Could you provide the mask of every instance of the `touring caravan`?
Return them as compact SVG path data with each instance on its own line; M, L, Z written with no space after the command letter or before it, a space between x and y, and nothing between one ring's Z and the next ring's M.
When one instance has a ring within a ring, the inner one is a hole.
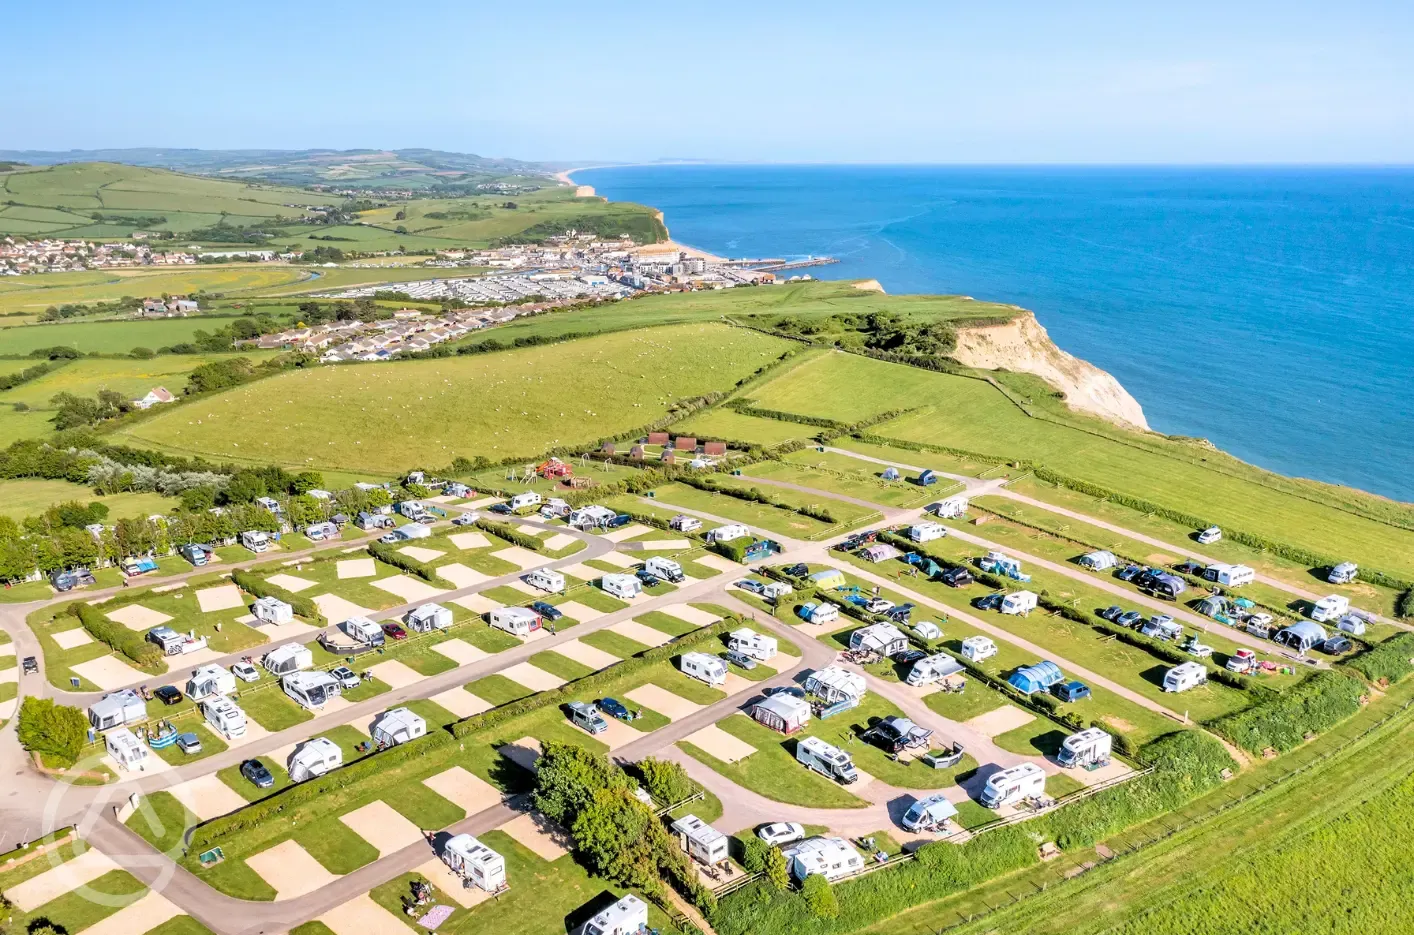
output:
M147 716L145 703L140 695L134 689L125 689L102 696L100 700L90 705L88 713L90 723L94 729L101 732L146 720Z
M1248 584L1255 580L1256 574L1252 568L1244 565L1233 565L1222 563L1215 563L1203 569L1202 576L1207 580L1229 587L1235 587Z
M269 539L265 532L257 530L240 532L239 543L253 553L263 553L269 549Z
M817 737L803 737L796 745L796 760L806 767L838 782L848 784L855 782L858 778L857 772L851 758L847 753Z
M317 737L301 745L291 756L286 764L291 781L298 782L321 776L342 765L343 759L342 749L333 741L327 738Z
M583 926L580 935L639 935L648 928L648 914L647 906L641 899L629 893L620 900L594 916Z
M728 524L716 528L708 532L707 537L708 542L725 542L747 537L751 534L744 524Z
M291 673L282 677L281 686L286 695L303 707L309 710L319 710L329 701L341 694L341 686L339 681L328 673L320 671L308 671Z
M976 663L996 655L998 650L995 642L988 637L982 636L972 636L963 640L961 646L961 652L964 658Z
M275 648L265 655L262 660L262 665L273 674L281 676L313 667L313 654L306 646L296 643L288 643Z
M148 747L144 744L126 727L119 727L108 732L104 739L105 752L125 771L144 771L147 760L151 753Z
M372 647L384 646L386 638L380 624L367 617L358 616L347 619L341 623L339 628L349 637L361 644Z
M542 502L542 496L538 493L531 491L517 494L512 497L508 504L513 512L519 512L531 509L538 509Z
M891 656L908 648L909 644L908 638L894 625L887 623L878 623L862 627L850 633L849 644L851 650L876 653L882 656Z
M678 562L665 557L656 556L648 558L644 564L645 570L659 578L676 584L684 581L685 577L681 566Z
M602 590L606 593L623 600L632 601L642 593L642 583L635 575L610 573L603 575L600 581Z
M1020 591L1008 594L1003 598L1000 608L1000 613L1012 615L1026 615L1037 607L1038 595L1029 591Z
M426 735L426 723L424 719L407 708L401 707L387 711L372 724L371 737L380 749L395 746Z
M904 682L911 686L924 686L940 682L961 682L964 669L959 661L947 653L939 653L915 661Z
M688 533L694 532L702 527L702 523L698 518L682 514L678 514L671 518L669 525L672 530Z
M964 495L954 495L946 498L928 507L928 511L941 518L947 518L956 519L965 516L969 507L969 498Z
M1314 602L1310 611L1311 618L1318 622L1326 622L1338 619L1348 613L1350 606L1349 599L1341 595L1330 595Z
M844 701L861 701L867 692L867 683L862 674L837 666L828 666L812 672L807 676L804 685L806 692L814 695L827 705L832 705Z
M567 524L575 528L586 529L606 526L617 515L614 511L600 505L590 505L571 511L566 520Z
M491 626L519 637L525 637L542 628L542 617L534 611L521 607L500 607L492 610L489 614L489 622Z
M1046 774L1038 764L1028 762L996 772L988 778L981 795L981 803L985 808L996 809L1017 804L1027 799L1044 795Z
M711 686L715 687L725 683L727 674L727 665L720 657L706 653L698 652L689 652L683 654L680 661L681 670L684 674L702 681Z
M436 630L444 630L450 628L453 622L453 615L450 609L436 603L427 603L407 612L404 617L405 624L414 632L424 633Z
M1082 767L1088 769L1098 768L1110 764L1112 748L1112 737L1099 727L1090 727L1069 736L1064 740L1057 756L1057 762L1063 767Z
M677 836L681 847L689 857L707 866L714 866L729 858L729 838L706 822L694 815L689 814L672 822L671 829Z
M233 673L224 667L216 664L206 664L194 670L186 686L186 695L193 701L200 701L210 696L219 694L223 695L236 693L237 688L236 679Z
M759 661L769 661L778 653L778 642L775 637L759 634L748 628L740 628L729 633L728 638L728 648L733 651L739 652Z
M246 719L241 709L230 699L223 695L215 695L201 702L200 706L207 724L220 735L228 740L243 736L246 732Z
M470 834L462 833L447 839L443 849L442 859L451 871L463 880L464 886L473 886L491 894L498 894L509 889L504 858Z
M1200 663L1189 661L1173 667L1166 672L1163 681L1162 690L1166 692L1181 692L1205 683L1208 678L1207 668Z
M909 539L915 543L924 543L945 537L947 533L947 528L937 522L925 522L911 526L908 531Z
M563 593L565 589L565 579L563 574L558 571L547 568L541 568L530 572L524 576L523 580L530 586L549 593Z
M757 722L769 728L788 735L804 727L811 719L812 713L809 702L781 691L752 706L751 715Z
M267 596L258 598L251 605L252 614L260 621L274 625L282 625L292 623L294 618L292 605L274 597Z

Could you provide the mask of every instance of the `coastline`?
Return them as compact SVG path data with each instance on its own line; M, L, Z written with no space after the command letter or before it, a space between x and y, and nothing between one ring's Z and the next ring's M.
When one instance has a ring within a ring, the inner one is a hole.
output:
M641 253L669 252L678 251L690 257L699 257L710 262L725 263L727 258L673 240L669 232L668 239L662 242L637 248L636 252ZM592 186L577 184L572 177L573 173L592 168L613 168L618 166L594 166L566 169L554 174L554 178L562 183L576 188L576 197L599 197ZM668 230L663 211L655 208L658 220L664 225L664 231Z

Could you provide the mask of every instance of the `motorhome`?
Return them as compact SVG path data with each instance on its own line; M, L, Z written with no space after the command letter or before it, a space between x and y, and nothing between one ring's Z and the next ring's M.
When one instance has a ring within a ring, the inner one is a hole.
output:
M1100 768L1110 763L1112 750L1112 737L1099 727L1089 727L1069 736L1064 740L1057 756L1057 762L1063 767L1082 767L1088 769Z
M1012 615L1026 615L1037 607L1038 595L1029 591L1020 591L1007 594L1003 599L999 609L1001 613Z
M1095 551L1081 556L1078 560L1079 564L1086 568L1096 571L1104 571L1114 567L1119 563L1117 557L1111 551Z
M954 657L946 653L938 653L918 660L914 663L905 680L906 684L917 687L943 682L962 682L964 669L961 663Z
M927 522L912 525L908 531L909 539L915 543L924 543L945 537L947 533L947 528L939 523L933 522Z
M620 599L632 601L642 594L642 583L635 575L610 573L603 575L600 580L601 589L606 593Z
M703 652L687 652L681 656L680 667L683 674L700 680L711 686L715 687L725 683L727 674L727 665L720 657Z
M760 661L768 661L776 656L778 649L778 640L774 637L760 634L748 628L740 628L728 633L728 649L742 653L751 658Z
M1043 769L1035 763L1026 762L994 773L986 781L980 799L983 806L992 810L1017 804L1029 798L1044 796L1046 775Z
M561 572L547 568L542 568L531 571L522 578L527 585L548 593L563 593L565 589L565 577Z
M473 886L491 894L499 894L509 889L504 858L470 834L462 833L448 839L443 848L442 859L450 870L464 881L464 885Z
M294 672L282 677L281 684L284 693L301 706L309 710L320 710L331 700L341 694L341 686L339 681L327 672L317 671Z
M1202 572L1203 578L1227 587L1236 587L1251 583L1256 579L1256 572L1251 568L1244 565L1233 565L1222 563L1218 563L1206 566Z
M1358 564L1351 562L1342 562L1332 567L1327 577L1328 583L1339 584L1348 584L1356 580L1358 573Z
M269 538L265 532L257 530L243 531L239 536L239 543L253 553L263 553L269 549Z
M677 835L680 845L689 857L707 866L714 866L728 859L729 855L729 837L695 815L689 814L672 822L671 829Z
M944 829L948 821L956 817L958 813L955 805L944 795L940 793L916 800L905 813L901 821L902 826L909 832L936 832Z
M982 636L973 636L963 639L961 646L961 654L968 660L974 662L981 662L997 654L997 647L994 641L988 637Z
M964 495L955 495L944 499L929 507L928 511L941 518L947 518L956 519L965 516L969 507L969 498Z
M839 837L814 837L796 843L782 850L792 877L802 883L809 875L819 875L831 883L862 871L865 865L864 858L846 839Z
M262 665L273 674L281 676L313 667L313 654L306 646L296 643L287 643L273 649L262 658Z
M594 916L583 926L580 935L638 935L647 930L648 922L648 907L641 899L629 893L615 903Z
M489 612L489 622L491 626L519 637L525 637L542 628L542 617L528 608L511 606L496 608Z
M404 616L404 622L412 632L424 633L451 628L453 621L453 615L450 609L436 603L427 603L408 611Z
M513 512L518 512L531 509L538 509L543 500L542 496L538 493L531 491L516 494L510 499L508 504Z
M907 637L894 625L887 623L878 623L865 626L855 630L850 634L849 647L854 651L877 653L882 656L891 656L908 648L910 644Z
M107 733L104 739L105 751L119 767L127 771L144 771L151 753L148 747L144 744L126 727L117 727Z
M1312 619L1318 622L1326 622L1338 619L1349 612L1350 604L1349 599L1342 595L1330 595L1314 602L1309 614Z
M196 668L187 683L186 690L187 697L194 702L200 701L207 697L219 694L223 695L235 693L237 689L236 676L222 665L208 664Z
M867 693L867 683L863 675L839 666L828 666L812 672L807 676L804 685L806 692L815 696L828 706L844 701L861 701Z
M859 778L851 758L847 753L819 738L811 736L802 738L796 745L796 760L806 767L838 782L845 784L853 783Z
M101 732L146 720L147 716L145 703L141 696L134 689L124 689L104 695L89 707L88 714L89 722L94 729Z
M674 583L682 583L685 579L681 564L667 557L655 556L647 559L644 565L645 570L661 579Z
M391 747L426 735L426 721L421 717L403 706L386 712L377 719L372 726L371 737L379 749Z
M1181 692L1206 683L1208 679L1208 673L1206 667L1200 663L1189 661L1176 666L1170 669L1165 673L1162 685L1163 692Z
M223 695L216 695L203 700L199 705L208 726L227 740L238 738L245 735L247 726L245 715L235 702Z
M299 782L324 775L343 764L343 750L333 741L327 738L316 737L299 746L290 757L286 765L292 782Z
M357 616L346 619L340 625L340 629L351 638L364 645L372 647L383 646L386 640L386 636L380 624L367 617Z
M255 618L263 622L278 626L293 622L294 616L293 609L290 604L271 596L257 598L250 607Z
M567 705L571 722L592 735L596 735L608 729L608 723L594 703L573 701Z
M709 531L707 535L708 542L725 542L747 537L751 534L744 524L727 524Z

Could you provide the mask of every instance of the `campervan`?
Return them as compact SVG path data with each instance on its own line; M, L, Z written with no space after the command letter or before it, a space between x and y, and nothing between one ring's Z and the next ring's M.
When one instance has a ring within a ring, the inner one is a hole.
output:
M981 795L981 803L985 808L996 809L1017 804L1027 799L1044 795L1046 778L1044 770L1036 764L1028 762L993 773L986 782Z
M262 665L273 674L282 676L297 671L313 668L313 654L306 646L296 643L287 643L273 649L262 658Z
M269 539L265 532L256 530L241 532L239 538L240 544L252 552L263 553L269 549Z
M1220 528L1216 526L1210 526L1198 533L1196 538L1199 543L1205 545L1216 543L1222 538L1222 532Z
M1358 564L1351 562L1342 562L1332 567L1327 577L1328 583L1341 584L1348 584L1356 580L1358 573Z
M1020 591L1008 594L1003 598L1000 608L1000 613L1012 615L1026 615L1037 607L1037 595L1029 591Z
M540 615L526 607L498 607L489 612L489 622L491 626L505 631L515 636L525 637L542 627L542 619Z
M727 836L696 816L689 814L672 822L671 829L677 835L681 847L690 858L708 866L713 866L727 860L729 855L729 840Z
M219 694L223 695L235 693L237 689L235 674L222 666L214 664L208 664L199 667L194 671L186 686L186 693L189 699L195 702L210 696Z
M961 652L965 659L977 663L996 655L998 651L995 642L987 636L973 636L963 639L961 646Z
M380 624L366 617L356 616L345 620L340 625L340 629L351 638L366 646L375 647L384 645L386 638Z
M404 617L404 622L412 631L422 633L451 628L453 621L453 615L450 609L436 603L427 603L407 612Z
M253 603L251 609L254 616L260 621L274 625L283 625L293 622L294 616L292 606L288 603L271 596L257 598Z
M523 580L530 586L549 593L563 593L565 589L565 579L563 573L547 568L540 568L526 574Z
M207 724L215 731L228 740L244 736L246 732L246 719L241 709L230 699L223 695L214 695L201 702L200 706Z
M1175 621L1171 616L1164 614L1154 614L1139 629L1139 634L1163 641L1175 641L1182 637L1183 626Z
M1310 611L1310 617L1317 622L1325 622L1338 619L1349 612L1350 603L1348 598L1342 595L1330 595L1314 602Z
M371 737L380 749L395 746L426 735L426 721L421 717L403 706L385 712L372 726Z
M124 689L103 696L100 700L93 703L89 708L88 714L90 723L94 729L101 732L146 720L147 716L145 703L140 695L133 689Z
M1112 737L1099 727L1090 727L1069 736L1064 740L1057 756L1057 762L1063 767L1083 767L1087 769L1099 768L1109 764L1112 750Z
M512 511L517 512L534 508L538 508L542 502L542 496L538 493L530 491L520 493L515 495L510 499L509 504Z
M947 533L947 528L937 522L926 522L912 525L908 531L909 539L915 543L924 543L945 537Z
M958 813L954 804L944 795L940 793L916 800L904 815L901 821L902 826L909 832L938 831L944 828L948 820L955 818Z
M596 705L586 702L573 701L568 704L570 721L592 735L596 735L608 729L608 723L599 711Z
M656 556L648 558L644 564L644 569L657 577L676 584L683 582L685 578L681 565L677 562L665 557Z
M298 782L321 776L342 765L343 759L342 749L333 741L327 738L317 737L301 745L291 756L286 764L291 781Z
M580 935L638 935L648 928L648 913L647 906L641 899L629 893L614 904L594 916L583 926Z
M1164 675L1162 690L1166 692L1181 692L1205 683L1208 678L1207 668L1198 662L1185 662L1168 670Z
M443 849L443 860L451 871L463 880L464 886L474 886L494 895L508 889L505 864L503 857L470 834L462 833L447 839Z
M740 652L753 659L760 661L768 661L776 655L778 650L778 642L775 637L759 634L748 628L741 628L728 633L728 648L733 651Z
M600 581L601 589L606 593L623 600L632 600L638 597L642 592L642 583L635 575L610 573L603 575Z
M830 883L864 870L864 858L846 839L838 837L812 837L792 845L782 850L791 874L796 880L803 882L809 875L819 875Z
M341 694L341 685L338 679L328 673L320 671L308 671L291 673L282 677L281 686L286 695L303 707L310 710L319 710L329 701Z
M941 518L962 518L966 513L969 506L969 499L965 496L951 496L928 507L928 511Z
M720 657L706 653L698 652L687 652L682 655L680 662L681 671L686 675L700 680L713 687L724 684L726 680L727 672L727 665Z
M947 653L940 653L918 660L914 663L905 680L909 686L924 686L947 680L960 680L963 667L959 661Z
M1255 580L1256 574L1252 568L1244 565L1232 565L1221 563L1215 563L1203 569L1202 576L1207 580L1229 587L1236 587L1250 583Z
M796 745L796 760L806 767L821 774L844 784L851 784L859 778L851 758L847 753L817 737L803 737Z

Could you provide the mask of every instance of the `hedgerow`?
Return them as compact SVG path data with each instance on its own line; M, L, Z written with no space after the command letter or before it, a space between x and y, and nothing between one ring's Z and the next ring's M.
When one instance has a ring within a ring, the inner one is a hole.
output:
M1358 711L1365 689L1358 679L1334 669L1315 672L1297 685L1280 692L1274 692L1252 707L1217 718L1208 724L1211 729L1249 752L1260 753L1270 748L1282 753L1299 745L1310 735L1328 729Z
M1351 658L1345 665L1358 672L1371 682L1396 683L1409 675L1414 669L1411 660L1414 656L1414 633L1402 632Z
M379 561L415 575L430 583L450 588L450 582L443 581L432 566L402 553L393 545L376 541L368 543L367 549L372 556Z
M258 597L273 597L290 605L294 613L321 627L327 626L329 622L312 599L304 597L272 584L251 571L236 569L231 574L232 581L243 590Z
M155 644L147 640L145 632L137 632L108 619L105 614L93 606L83 602L77 602L68 606L68 613L77 616L84 629L97 641L120 653L142 668L160 667L164 656L163 651Z
M514 545L534 551L541 551L544 547L543 542L537 537L523 533L506 523L493 521L485 518L475 520L475 526L480 529Z

